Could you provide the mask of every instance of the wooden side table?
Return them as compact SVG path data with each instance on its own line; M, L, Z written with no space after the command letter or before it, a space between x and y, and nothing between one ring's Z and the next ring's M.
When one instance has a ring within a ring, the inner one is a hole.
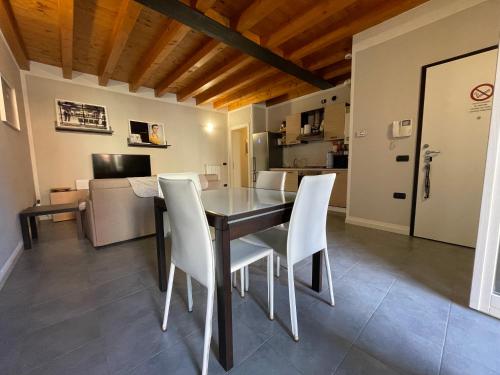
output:
M75 213L76 219L78 238L83 239L83 232L81 214L78 201L73 203L48 205L29 207L22 211L19 214L24 245L24 250L31 249L32 245L31 239L34 239L38 238L38 232L35 216L72 212ZM31 236L30 233L30 228L31 230Z

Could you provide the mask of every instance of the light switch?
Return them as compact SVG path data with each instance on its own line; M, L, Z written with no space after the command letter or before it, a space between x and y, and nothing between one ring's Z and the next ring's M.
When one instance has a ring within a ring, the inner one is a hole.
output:
M363 130L359 130L355 132L356 137L366 137L367 135L367 130L365 129L361 129Z

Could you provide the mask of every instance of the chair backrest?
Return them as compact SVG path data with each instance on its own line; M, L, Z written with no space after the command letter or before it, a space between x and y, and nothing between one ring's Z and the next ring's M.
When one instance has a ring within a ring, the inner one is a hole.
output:
M159 181L160 178L175 179L189 179L193 181L197 190L199 193L202 191L202 187L199 176L197 173L193 172L180 172L178 173L161 173L157 175ZM159 195L160 197L164 197L162 191L160 187L160 185L158 185Z
M215 280L214 252L208 224L199 193L192 179L172 179L160 177L159 182L164 195L170 223L172 240L171 261L179 268L207 287L213 287Z
M288 233L287 246L287 262L293 264L327 247L326 238L326 224L329 200L334 183L336 174L325 174L314 176L304 176L301 181L291 215Z
M286 176L286 172L276 171L259 171L258 173L255 187L260 189L279 190L283 191L285 183Z

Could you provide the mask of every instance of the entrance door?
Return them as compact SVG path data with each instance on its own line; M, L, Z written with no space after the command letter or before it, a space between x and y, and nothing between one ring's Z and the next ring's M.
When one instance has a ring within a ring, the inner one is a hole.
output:
M244 127L231 130L231 150L232 176L232 187L249 187L248 150L248 129Z
M429 66L424 69L425 89L423 99L423 112L421 116L421 138L418 163L418 180L415 203L413 234L416 236L475 248L478 228L490 120L497 54L497 48L485 51Z

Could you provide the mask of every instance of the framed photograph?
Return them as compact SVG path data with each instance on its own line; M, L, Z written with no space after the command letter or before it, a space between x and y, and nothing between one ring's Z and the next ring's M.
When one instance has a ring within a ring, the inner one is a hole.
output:
M66 100L56 99L56 116L57 114L56 130L69 130L87 132L94 132L111 133L112 131L109 124L107 111L105 106L71 101Z
M20 126L18 114L17 102L16 93L14 87L0 74L0 120L6 124L19 131L20 131Z
M141 121L133 120L129 120L129 145L158 146L166 146L165 133L164 125L160 123L153 123Z

